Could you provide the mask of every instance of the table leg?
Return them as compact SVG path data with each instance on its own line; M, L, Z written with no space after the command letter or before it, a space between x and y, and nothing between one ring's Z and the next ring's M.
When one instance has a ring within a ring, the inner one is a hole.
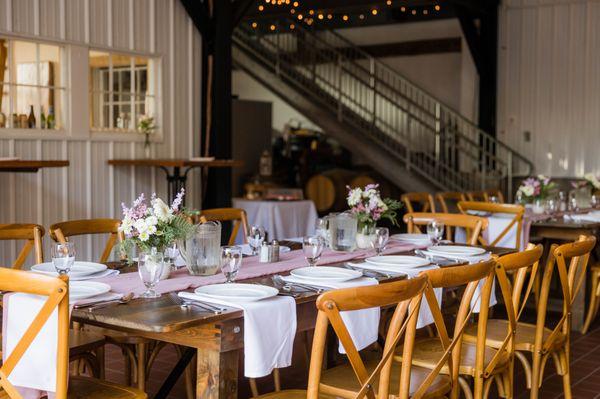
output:
M224 399L230 398L237 399L238 391L237 383L238 377L238 369L239 351L235 350L224 352L220 352L218 348L202 349L197 349L197 375L196 398L203 399L215 398Z

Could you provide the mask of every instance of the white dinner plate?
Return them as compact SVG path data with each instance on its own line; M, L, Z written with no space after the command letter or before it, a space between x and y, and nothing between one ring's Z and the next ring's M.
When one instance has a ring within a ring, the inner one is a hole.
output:
M75 261L69 273L69 276L74 277L81 277L99 273L106 270L107 266L103 264L91 262ZM57 276L58 274L52 262L47 262L32 266L30 270L37 272L54 276Z
M224 284L218 284L203 286L196 288L195 294L227 301L231 301L252 302L277 296L279 292L276 288L255 284L233 283L226 283Z
M308 281L337 282L343 282L362 277L362 273L359 271L336 267L319 266L317 267L305 267L296 269L291 271L290 274L295 277Z
M104 294L109 292L111 288L110 285L103 283L87 281L71 281L69 284L69 297L70 301L77 300L85 299Z
M375 265L384 265L388 267L409 268L416 268L428 265L431 263L426 259L421 257L414 256L392 255L387 255L385 256L377 256L366 258L365 261L370 264Z
M395 234L390 237L392 240L413 243L417 243L430 242L429 238L427 234L414 234L405 233L401 234Z
M483 248L478 247L462 246L455 245L449 246L439 245L441 246L432 246L426 249L427 251L437 255L446 256L475 256L484 254L487 251Z

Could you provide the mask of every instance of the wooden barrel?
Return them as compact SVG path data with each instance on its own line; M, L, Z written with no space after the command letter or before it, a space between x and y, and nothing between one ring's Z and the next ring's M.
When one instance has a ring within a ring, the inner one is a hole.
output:
M349 186L352 188L360 187L361 189L370 184L375 184L377 183L372 177L367 174L360 174L351 179Z
M332 208L335 200L335 189L333 181L327 177L319 174L311 177L307 182L305 188L305 194L306 198L313 201L318 212L321 213L326 212Z

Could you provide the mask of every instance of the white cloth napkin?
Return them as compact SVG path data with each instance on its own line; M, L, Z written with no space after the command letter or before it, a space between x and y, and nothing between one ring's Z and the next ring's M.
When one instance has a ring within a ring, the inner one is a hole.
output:
M437 269L440 267L436 265L430 265L411 268L400 268L396 266L389 267L385 267L385 265L379 265L371 264L366 262L362 263L354 263L348 262L351 266L367 270L371 270L383 272L400 273L405 274L409 280L410 279L414 278L422 272L428 270ZM433 316L428 303L423 299L419 312L417 324L417 329L422 328L434 322ZM442 296L442 289L437 287L434 291L439 306L441 306Z
M178 292L179 297L191 300L199 300L241 309L244 311L244 354L245 376L249 378L259 378L270 374L275 369L291 366L294 339L297 325L296 308L296 302L292 297L280 296L252 302L225 301L206 296L188 292Z
M115 276L119 274L120 270L108 269L101 272L85 276L76 276L70 277L69 281L81 281L97 279L106 277Z
M599 222L600 222L600 211L591 211L591 212L583 214L566 214L565 213L564 218L568 220L578 221Z
M353 311L339 312L355 345L358 350L362 350L376 341L378 337L378 330L380 315L380 308L371 308ZM311 285L315 284L319 287L338 289L361 286L378 285L377 279L363 277L344 282L326 282L322 281L314 282L310 282L305 279L298 278L290 275L282 277L284 281L292 283ZM343 354L346 353L340 342L339 348L339 352Z

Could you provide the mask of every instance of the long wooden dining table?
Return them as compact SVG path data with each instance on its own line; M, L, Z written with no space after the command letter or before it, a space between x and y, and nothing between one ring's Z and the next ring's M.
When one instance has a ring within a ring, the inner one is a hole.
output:
M243 310L230 309L219 315L205 311L196 306L182 307L176 293L167 293L156 299L137 298L125 304L117 304L92 311L84 309L74 309L72 315L72 320L85 324L122 332L188 348L174 368L155 398L165 398L179 376L185 369L195 354L197 354L196 381L196 398L227 398L238 399L238 368L240 353L244 346L243 339L244 335ZM314 329L317 311L315 305L318 294L311 292L304 292L295 297L297 308L297 333L305 332ZM242 282L275 286L270 275L249 279ZM491 253L501 256L515 251L515 249L486 247ZM376 277L380 283L394 281L405 277L389 277L381 275ZM412 250L402 254L413 254Z

